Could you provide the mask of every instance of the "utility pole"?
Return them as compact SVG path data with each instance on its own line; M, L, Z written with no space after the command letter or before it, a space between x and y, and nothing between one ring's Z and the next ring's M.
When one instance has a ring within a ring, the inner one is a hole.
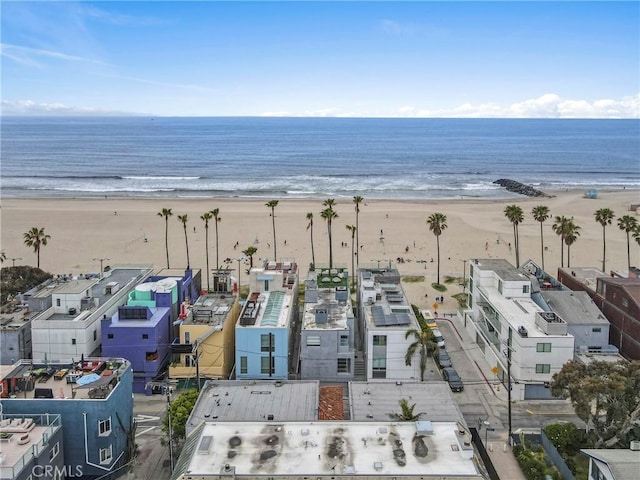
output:
M103 276L103 263L104 261L108 261L111 259L109 258L93 258L94 261L99 261L100 263L100 278L104 277Z
M169 438L168 446L169 446L170 470L172 473L174 468L173 449L173 435L171 413L171 386L166 384L165 390L167 397L168 420Z

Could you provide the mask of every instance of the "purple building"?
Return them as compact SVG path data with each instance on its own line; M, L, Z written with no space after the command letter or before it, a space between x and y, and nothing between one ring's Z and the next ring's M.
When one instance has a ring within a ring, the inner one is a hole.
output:
M132 306L128 305L119 307L118 312L109 319L102 319L102 356L107 357L125 358L130 361L133 372L133 393L139 393L152 394L152 388L148 384L156 378L164 369L168 361L170 352L170 338L171 308L165 307Z

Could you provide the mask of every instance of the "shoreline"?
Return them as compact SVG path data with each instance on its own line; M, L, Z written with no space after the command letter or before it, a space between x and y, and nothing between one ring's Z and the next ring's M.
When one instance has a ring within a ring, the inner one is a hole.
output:
M513 228L504 215L506 205L517 204L522 208L525 219L519 226L520 262L531 259L541 263L540 225L531 217L531 209L538 205L549 206L551 217L544 223L545 269L555 277L560 261L560 238L552 231L553 217L560 215L570 216L582 228L580 237L571 249L571 266L602 268L602 228L593 217L598 208L611 208L617 217L607 229L607 270L627 270L626 235L616 226L616 219L623 215L637 215L628 206L640 201L638 190L599 191L598 199L585 199L583 190L553 191L554 197L525 197L504 199L408 200L362 199L359 216L359 265L392 261L402 276L424 276L424 282L402 283L409 300L421 308L431 308L431 300L440 294L430 287L436 280L436 239L425 223L429 215L437 211L447 216L447 226L440 238L440 281L447 276L462 277L465 262L471 258L504 258L515 266L515 252L508 246L514 242ZM257 248L253 263L273 258L273 234L268 199L238 198L110 197L106 198L2 198L0 244L7 258L3 265L36 265L36 254L23 244L23 233L36 226L51 236L47 245L41 248L40 268L54 274L96 273L100 268L99 258L108 259L104 265L149 264L156 270L166 268L165 219L157 215L164 208L171 208L173 216L168 220L170 264L171 269L186 267L185 231L176 216L188 214L187 235L191 267L206 270L206 236L202 214L218 207L220 216L218 256L221 268L226 258L237 260L250 245ZM304 281L312 256L308 212L313 214L313 241L316 266L328 265L328 227L320 215L324 199L283 199L275 208L276 237L278 258L296 261L299 265L300 281ZM351 235L346 226L356 224L353 197L347 199L337 198L335 207L338 217L333 221L332 236L334 264L351 268ZM209 221L209 269L216 268L215 221ZM640 265L640 249L632 242L631 265ZM445 294L446 299L462 290L452 283ZM445 303L454 309L451 298ZM234 260L229 267L238 269ZM249 278L242 272L243 283Z

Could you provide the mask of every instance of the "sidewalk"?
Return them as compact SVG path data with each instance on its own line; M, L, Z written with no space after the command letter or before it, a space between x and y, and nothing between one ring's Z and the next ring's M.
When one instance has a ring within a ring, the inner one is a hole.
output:
M500 438L493 440L490 438L486 447L490 458L501 480L527 480L512 452L512 448L507 441L507 432L500 432Z

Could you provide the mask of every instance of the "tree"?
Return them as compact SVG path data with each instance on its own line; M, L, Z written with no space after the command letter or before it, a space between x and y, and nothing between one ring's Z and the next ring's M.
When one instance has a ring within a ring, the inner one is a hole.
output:
M37 227L32 227L31 229L23 234L24 244L28 247L32 247L37 256L37 268L40 268L40 253L42 246L46 246L51 236L45 233L44 227L39 228Z
M516 268L519 268L519 238L518 225L523 222L524 216L522 208L515 204L513 205L508 205L504 211L505 215L512 224L513 225L514 239L514 246L516 261Z
M560 237L561 241L561 267L564 267L564 249L565 237L568 232L569 225L572 219L564 216L556 216L554 219L554 223L552 226L553 231Z
M327 226L329 245L329 268L333 268L332 234L332 221L336 218L338 218L338 215L332 207L336 205L334 199L328 199L323 202L323 206L327 207L321 213L321 217L327 222Z
M407 422L419 420L426 412L414 413L414 411L416 404L409 405L408 400L403 398L399 402L401 413L390 413L389 416L393 419L399 421L407 421Z
M576 415L595 431L596 437L595 448L610 448L621 443L628 449L629 433L640 424L640 362L636 361L631 362L623 361L612 363L601 361L594 361L586 365L572 359L564 365L560 372L553 375L551 385L551 391L554 396L571 399Z
M634 232L638 225L637 219L629 215L624 215L618 219L617 226L626 233L628 265L627 266L629 272L631 269L630 244L630 232Z
M541 250L541 262L542 270L545 271L544 260L544 245L543 228L543 224L546 220L550 218L550 212L548 207L543 205L540 205L533 207L532 212L533 219L540 223Z
M312 267L315 268L315 255L314 251L313 232L313 213L309 211L306 215L306 220L307 218L308 222L306 229L311 231L310 232L310 241L311 245L312 261Z
M3 262L7 259L6 254L4 251L5 250L0 250L0 263L5 263Z
M600 208L594 213L595 221L599 223L602 227L603 250L602 263L602 272L606 272L605 268L606 254L606 226L612 224L612 221L615 216L614 212L608 208Z
M406 330L405 339L413 336L414 340L408 347L405 356L405 363L407 366L411 366L413 358L417 352L419 353L420 365L419 364L421 379L421 381L424 381L424 374L426 370L429 356L438 347L433 338L433 334L430 329L413 329Z
M209 277L210 279L209 261L208 240L209 236L208 232L209 226L209 222L213 217L211 212L206 212L200 217L205 223L205 246L206 260L207 290L210 291L210 282Z
M198 398L199 392L196 390L190 390L180 394L170 405L171 428L174 439L184 439L186 435L186 423L190 414L193 409ZM168 433L169 421L169 415L168 413L164 415L163 423L164 425L163 430Z
M185 241L186 246L187 264L187 269L190 269L190 265L189 250L188 243L187 228L188 216L189 215L186 214L182 215L178 215L178 220L182 223L184 231Z
M571 220L567 228L567 232L565 236L565 243L567 246L567 267L570 268L570 248L577 240L580 234L581 227L577 225Z
M248 268L252 269L253 267L253 255L257 252L257 248L253 246L250 246L246 248L248 249L243 250L242 253L249 258L250 263L250 267Z
M272 218L273 239L274 251L274 261L278 262L277 261L277 245L276 240L275 217L275 207L278 205L279 201L277 200L271 200L265 204L267 207L271 209L271 211L270 215Z
M219 215L219 210L220 209L216 208L210 211L215 221L215 225L216 247L216 269L220 269L219 258L219 234L218 225L221 220L221 218Z
M439 238L442 233L447 227L446 223L447 219L446 215L437 212L430 215L427 220L427 224L429 225L429 230L435 235L437 242L437 284L440 285L440 249Z
M169 258L168 237L168 218L173 215L171 209L164 208L159 212L156 214L159 216L164 217L165 221L165 240L166 252L167 268L170 268Z
M346 229L351 233L351 264L352 268L351 279L351 288L355 287L355 281L354 258L354 249L355 237L357 230L356 225L346 225Z
M638 224L634 229L632 235L634 239L638 244L639 246L640 244L640 224Z
M359 265L359 258L358 254L359 250L359 221L360 205L364 200L362 196L357 195L353 197L353 201L355 205L356 221L355 228L356 226L356 265L360 266ZM355 271L354 276L355 278Z

